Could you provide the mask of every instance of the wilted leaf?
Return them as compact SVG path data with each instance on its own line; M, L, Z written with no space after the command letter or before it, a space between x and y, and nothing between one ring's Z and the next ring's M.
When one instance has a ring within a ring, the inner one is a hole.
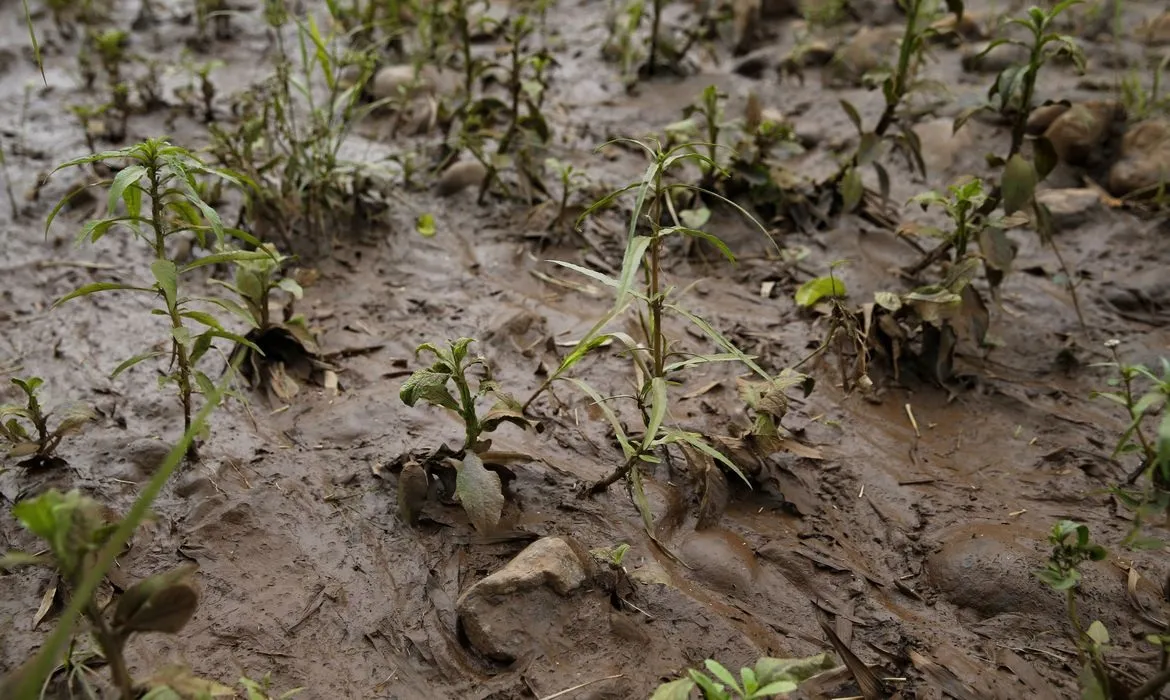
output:
M894 293L883 291L874 292L875 303L891 312L897 312L902 306L902 302L901 297Z
M476 454L469 452L465 457L458 471L456 483L456 493L475 528L481 533L487 533L494 529L499 522L504 504L501 482L498 474L485 468L481 459Z
M400 390L400 400L408 406L413 407L420 399L429 403L455 411L459 411L460 407L446 387L451 375L429 368L424 368L414 372L403 385Z
M113 619L114 624L121 634L128 634L132 632L155 632L178 633L193 616L198 604L198 594L189 579L197 567L193 565L184 565L168 571L148 577L131 586L118 600Z
M981 230L979 234L979 245L986 264L994 269L1006 272L1011 270L1015 254L1010 242L1003 229L989 226Z
M196 676L186 667L175 665L161 668L143 681L141 685L153 689L149 692L168 690L183 700L201 700L208 697L233 697L237 694L233 689L214 681ZM162 694L155 697L159 700L173 696ZM151 697L149 693L143 699Z
M844 283L836 277L824 276L807 281L799 287L795 294L795 300L797 304L806 308L814 305L826 297L844 298L847 294Z

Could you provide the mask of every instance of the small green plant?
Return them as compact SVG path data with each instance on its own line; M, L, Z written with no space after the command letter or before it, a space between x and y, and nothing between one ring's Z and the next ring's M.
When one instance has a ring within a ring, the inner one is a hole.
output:
M693 669L689 669L686 676L661 685L653 694L649 700L689 700L696 688L703 700L758 700L766 698L782 698L797 690L802 682L837 665L831 654L820 654L809 658L797 659L760 658L753 668L741 668L739 680L726 667L714 660L708 659L703 663L708 673Z
M904 151L912 170L924 176L926 168L921 153L921 145L913 127L913 120L904 118L904 102L912 93L938 89L937 83L919 79L918 73L931 39L938 31L932 25L937 15L938 0L905 0L902 4L907 14L896 65L890 71L880 71L866 77L872 80L880 80L885 106L872 132L865 129L859 112L849 101L841 100L841 106L859 133L858 146L854 153L823 186L830 186L837 192L832 211L851 212L861 203L864 194L860 169L872 165L877 175L883 201L889 198L889 174L879 159L888 131L896 126L900 132L893 143ZM946 7L961 21L964 9L962 0L946 0Z
M1126 413L1127 424L1116 444L1112 457L1135 455L1139 461L1137 468L1132 471L1125 483L1115 487L1114 492L1121 501L1133 510L1135 515L1132 528L1124 543L1128 546L1147 548L1161 548L1164 544L1163 540L1142 536L1142 524L1153 517L1170 518L1170 413L1166 409L1170 393L1170 360L1162 359L1159 375L1145 366L1125 363L1118 352L1119 340L1109 340L1106 345L1113 356L1113 361L1099 365L1111 369L1115 374L1109 381L1113 391L1094 392L1093 397L1108 400L1122 407Z
M68 409L55 428L50 431L48 423L53 412L47 412L42 408L38 394L44 382L40 377L30 377L26 379L14 378L10 380L25 394L25 405L0 405L0 438L11 446L6 456L10 458L26 458L21 465L30 468L41 468L64 465L64 460L54 455L56 448L65 436L78 432L96 416L91 409L82 405L76 405Z
M103 657L109 665L113 682L122 700L134 700L138 695L137 686L130 674L125 657L125 648L132 635L151 632L178 633L192 617L198 604L198 595L191 578L195 570L194 565L185 565L144 579L127 588L113 606L100 606L94 596L82 602L82 611L94 630L94 635ZM100 504L76 490L63 494L54 489L35 498L18 502L13 509L13 515L25 528L45 541L49 550L49 557L9 552L0 562L7 568L19 564L43 564L55 568L74 596L83 579L94 569L98 553L109 541L116 527Z
M223 380L192 419L191 425L163 460L123 518L111 522L101 505L75 491L65 494L53 491L15 505L14 513L30 531L48 542L48 556L10 552L0 559L0 570L28 564L46 564L55 567L68 586L68 601L59 621L35 655L0 679L0 697L13 700L36 700L73 640L78 621L83 615L94 625L100 646L108 661L119 695L125 700L136 698L138 692L122 658L109 658L108 650L120 651L131 636L140 632L177 630L187 622L198 598L189 581L190 569L182 567L143 580L126 590L115 604L112 614L95 603L99 586L158 496L189 450L197 434L201 433L211 413L220 405L229 379Z
M552 158L547 158L544 165L546 169L553 172L558 182L560 189L559 196L557 200L557 212L549 224L549 229L553 230L570 222L569 217L570 201L573 195L588 179L587 173L575 168L572 164Z
M1100 561L1106 558L1107 552L1104 547L1091 542L1087 526L1068 520L1060 520L1054 525L1048 539L1053 548L1045 567L1035 574L1038 578L1055 591L1064 593L1067 613L1082 666L1081 679L1082 688L1095 690L1095 694L1084 697L1108 698L1113 697L1108 673L1102 654L1102 648L1110 639L1102 622L1095 621L1086 629L1077 610L1077 590L1082 579L1081 566L1085 561Z
M1123 78L1120 87L1120 96L1127 115L1131 120L1140 121L1154 116L1170 114L1170 95L1163 94L1163 80L1165 72L1170 66L1170 55L1166 55L1153 66L1151 85L1147 90L1140 75L1135 71Z
M218 338L257 348L252 342L226 329L215 315L197 307L201 302L227 308L220 299L189 296L181 282L205 265L268 258L268 251L226 250L226 238L231 235L254 245L259 243L243 232L224 226L218 214L199 196L195 176L213 177L241 186L239 179L228 173L208 167L191 152L156 138L123 149L103 152L67 161L53 171L95 163L116 164L128 161L106 185L108 189L108 216L87 222L78 236L78 242L96 243L112 230L126 230L151 250L150 283L99 282L83 285L55 302L54 306L91 294L122 290L147 295L162 303L151 312L167 319L169 351L153 349L123 361L113 372L113 377L146 360L167 356L173 369L159 381L174 384L182 407L184 431L191 427L195 395L211 393L213 382L198 367ZM181 265L169 257L168 242L177 235L190 233L205 249L212 240L220 251ZM48 218L45 231L68 201L69 196L60 201Z
M709 28L712 19L704 16L694 25L683 30L680 37L663 23L663 13L668 3L664 0L611 0L607 13L608 38L602 47L602 56L618 63L623 82L627 88L632 88L640 76L653 77L657 75L681 72L687 54ZM648 35L644 37L643 24L648 16L650 20Z
M485 467L480 454L490 449L490 440L481 440L482 436L493 431L504 423L512 423L526 428L529 424L519 403L509 394L505 393L491 377L489 366L485 358L468 354L472 338L459 338L443 349L427 342L416 348L416 356L427 353L436 358L432 365L415 371L403 385L399 395L403 403L412 407L420 401L449 410L459 417L465 428L463 446L457 456L463 458L457 472L455 492L476 529L481 532L489 532L499 523L504 503L504 496L499 475ZM480 400L489 397L495 402L482 414L479 407ZM478 368L482 376L476 380L470 373ZM453 384L455 395L448 389Z
M648 531L652 531L652 520L644 489L642 470L660 462L672 447L683 452L704 494L725 485L718 463L750 484L740 467L701 434L675 426L671 413L670 387L690 368L718 362L737 362L757 376L748 382L758 394L773 396L768 406L782 414L785 403L775 395L793 384L789 376L773 377L705 320L679 304L665 276L666 241L673 237L701 239L710 243L732 262L736 259L724 242L712 234L684 224L673 203L673 194L698 190L693 185L671 181L672 172L689 161L715 167L692 143L667 149L636 141L627 141L644 150L650 162L642 179L601 198L582 217L609 206L623 194L635 192L634 210L629 223L626 248L619 277L566 262L553 261L615 290L615 303L579 341L524 405L525 411L554 382L564 378L588 396L610 423L625 460L609 475L582 492L594 495L625 478ZM606 399L585 380L566 376L586 355L612 341L620 342L630 361L632 393ZM709 355L673 348L663 327L668 313L688 321L719 350ZM629 405L642 421L641 436L628 431L613 405L619 400ZM640 337L606 329L609 323L633 310ZM717 194L703 189L703 193L721 200L753 222L749 213Z

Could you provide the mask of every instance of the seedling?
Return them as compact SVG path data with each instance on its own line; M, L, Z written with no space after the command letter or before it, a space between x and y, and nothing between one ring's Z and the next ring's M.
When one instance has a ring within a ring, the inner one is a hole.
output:
M756 700L766 698L787 697L789 693L796 691L802 682L837 665L831 654L820 654L809 658L795 659L760 658L753 668L741 668L739 680L723 665L712 659L705 660L704 665L708 673L693 669L688 670L685 677L660 685L649 700L690 700L693 690L698 689L703 700Z
M738 362L758 376L762 392L778 386L776 380L705 320L679 305L665 279L665 241L672 236L707 240L732 262L736 259L724 242L714 235L683 223L671 197L675 192L696 190L692 185L669 182L670 173L689 161L717 167L690 143L667 149L636 141L626 141L644 150L650 162L641 181L625 186L595 203L581 218L610 205L623 194L637 192L629 229L626 249L619 278L566 262L553 261L616 290L614 305L589 330L525 404L526 410L554 381L565 378L586 394L607 417L625 459L610 475L589 487L584 494L598 494L619 480L626 479L648 532L652 529L651 516L643 485L641 468L658 463L671 445L679 448L702 476L712 476L717 462L747 482L741 469L702 435L670 425L670 384L685 369L716 362ZM611 340L620 341L631 362L632 394L621 398L633 404L644 428L640 437L629 434L608 400L584 380L565 377L586 355ZM663 327L664 316L670 313L689 321L721 351L713 355L671 349ZM633 309L642 337L606 330L609 324ZM724 202L754 222L744 210L714 192L701 191ZM643 273L644 284L637 285L638 274Z
M185 565L144 579L126 589L113 606L101 606L92 594L82 602L83 613L94 629L94 636L110 669L112 680L123 700L132 700L138 696L136 685L130 674L125 657L125 646L133 635L150 632L179 633L194 614L198 601L198 595L191 578L195 570L194 565ZM73 595L78 595L76 589L94 569L98 552L107 544L116 527L100 504L76 490L63 494L54 489L35 498L19 502L13 507L13 514L25 528L39 537L48 545L49 556L9 553L0 562L7 568L20 564L42 564L55 568Z
M55 302L54 307L76 298L111 291L127 291L147 295L163 302L152 313L168 319L170 351L151 350L125 360L114 369L112 377L148 359L168 357L173 370L160 381L174 384L182 407L184 432L190 428L195 394L210 394L213 383L197 366L211 348L216 337L259 349L250 341L226 329L214 314L196 308L197 301L226 307L219 299L188 296L180 282L205 265L268 258L269 252L229 250L224 247L229 235L256 246L258 242L243 232L225 227L216 211L199 197L195 176L208 176L241 186L240 180L227 172L210 168L190 152L161 139L153 139L126 148L85 156L62 164L53 171L94 163L117 164L128 161L112 180L101 184L108 186L108 217L87 222L77 240L96 243L112 230L126 230L150 249L153 258L150 267L152 281L145 285L122 282L97 282L84 285ZM188 232L193 233L200 246L207 248L210 236L221 251L182 265L168 257L168 240ZM67 196L57 205L46 221L46 232L68 200ZM204 327L198 332L188 322Z
M572 164L548 157L545 162L545 168L551 171L556 175L560 188L560 195L558 199L558 207L556 216L549 223L550 230L562 225L568 221L569 202L574 193L588 178L586 173L575 168Z
M1123 361L1118 351L1119 341L1111 340L1106 343L1113 356L1112 362L1095 365L1109 368L1116 374L1109 381L1114 391L1094 392L1092 397L1109 400L1126 410L1127 424L1116 444L1112 457L1134 455L1140 460L1137 468L1130 474L1125 483L1115 488L1114 492L1122 502L1135 512L1133 525L1124 543L1128 546L1143 548L1161 548L1165 544L1162 540L1143 536L1141 530L1143 523L1151 517L1170 517L1170 413L1165 410L1170 393L1170 361L1162 359L1160 375L1143 365L1130 364ZM1139 479L1144 483L1137 488Z
M798 305L808 309L828 306L828 328L823 342L807 356L797 363L793 369L797 369L836 346L839 368L844 390L849 393L856 386L867 392L873 384L868 375L869 352L866 334L861 327L856 314L846 306L848 293L844 282L836 276L834 270L840 263L835 263L830 269L829 275L811 279L800 286L793 297ZM804 393L810 393L811 385ZM852 357L852 367L848 366Z
M95 415L89 407L78 405L69 408L54 429L50 430L48 424L51 413L43 410L38 397L39 391L44 382L39 376L26 379L14 378L10 381L21 389L26 399L24 406L14 405L0 405L0 438L10 445L8 458L25 458L21 465L30 468L42 468L63 465L66 461L53 455L60 442L65 436L79 432Z
M283 371L284 366L295 366L312 371L323 366L317 342L304 316L293 314L293 305L303 297L302 287L294 278L282 276L282 268L291 258L280 254L272 244L265 244L262 248L268 256L236 260L233 282L211 281L233 291L239 303L219 300L220 306L233 312L247 323L250 329L244 337L249 343L236 345L232 357L240 359L241 374L250 382L271 389L282 399L290 398L292 387L287 384L293 380ZM279 306L280 319L273 319L274 293L284 295L288 300Z
M492 378L486 359L479 356L470 356L468 350L473 338L459 338L443 349L427 342L416 348L416 357L425 352L436 359L431 366L415 371L400 389L400 399L408 406L414 406L419 400L454 412L463 423L465 431L461 453L462 461L457 473L456 493L471 521L479 532L489 532L498 524L505 502L499 474L484 467L480 454L490 448L490 440L481 440L482 435L493 431L504 423L513 423L525 429L529 425L520 405L511 395L503 392ZM484 413L478 409L479 400L490 397L495 403ZM477 368L482 376L475 380L470 373ZM449 390L448 385L454 385L455 395Z
M1060 520L1054 525L1048 539L1053 548L1045 567L1035 574L1038 578L1055 591L1065 593L1066 610L1082 666L1081 681L1083 687L1095 687L1098 694L1087 697L1111 698L1109 674L1101 654L1101 647L1108 642L1108 634L1103 624L1096 620L1086 629L1081 621L1077 608L1076 593L1082 579L1080 567L1085 561L1100 561L1106 558L1107 552L1104 547L1091 542L1087 526L1068 520Z

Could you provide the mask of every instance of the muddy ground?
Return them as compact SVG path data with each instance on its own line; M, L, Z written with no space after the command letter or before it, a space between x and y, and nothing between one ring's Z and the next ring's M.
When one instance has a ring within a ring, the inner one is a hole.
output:
M1123 421L1111 405L1088 398L1106 380L1104 340L1117 337L1129 358L1152 363L1167 353L1164 222L1091 202L1059 223L1058 244L1077 276L1087 331L1080 326L1053 255L1027 231L1013 232L1021 253L991 327L1003 345L989 355L961 346L957 380L947 387L874 368L875 393L845 395L832 361L813 365L817 388L784 421L808 449L772 457L777 481L736 495L719 527L695 532L693 515L659 534L685 567L654 549L624 488L582 501L577 488L610 472L621 459L603 420L566 387L536 407L543 432L503 429L493 443L515 476L500 538L484 541L456 505L429 502L419 527L406 526L396 514L394 460L407 452L458 443L461 427L434 409L404 407L397 396L418 343L474 336L503 386L523 396L540 384L539 367L558 361L542 339L573 340L609 306L603 290L553 286L532 273L579 282L547 259L620 265L623 213L612 211L587 228L591 246L571 236L545 241L527 206L498 200L479 207L468 190L442 200L427 192L402 193L385 225L360 238L339 233L331 254L305 263L321 272L300 306L330 352L342 351L339 393L307 385L284 410L272 411L261 396L218 412L200 460L172 480L117 571L130 579L185 562L198 563L201 607L183 634L139 639L131 645L133 667L141 672L177 661L221 682L270 673L278 690L304 685L307 698L532 698L613 675L563 698L645 698L657 683L711 657L737 668L761 656L802 656L830 649L817 621L822 617L906 698L964 697L940 672L908 660L911 651L947 669L978 698L1075 698L1076 659L1060 599L1030 575L1044 561L1046 532L1059 517L1081 520L1112 550L1109 560L1086 568L1083 615L1106 622L1115 642L1109 656L1124 679L1149 676L1156 658L1141 638L1155 629L1138 615L1125 590L1130 565L1142 575L1137 595L1155 612L1170 567L1163 553L1134 554L1117 547L1130 521L1104 490L1135 466L1108 458ZM71 182L59 175L16 218L3 206L0 366L6 375L46 377L50 404L79 400L98 407L99 422L61 447L69 468L35 475L16 468L0 475L2 507L49 486L80 489L124 511L180 429L180 413L146 364L111 382L109 370L163 332L141 299L100 295L50 310L52 301L82 283L140 276L145 253L124 235L108 235L97 247L71 247L83 213L72 212L44 235L44 217ZM635 152L591 150L608 137L656 135L711 83L729 93L732 112L754 91L815 144L802 167L810 176L832 172L834 144L848 147L854 133L837 100L849 98L871 122L881 109L881 92L823 86L816 68L802 82L765 70L758 79L737 75L726 48L699 60L698 74L644 82L629 96L597 50L606 33L601 2L558 2L551 13L560 40L551 106L556 156L573 161L606 188L637 178L645 166ZM689 306L775 371L799 361L824 338L825 322L792 302L794 287L835 260L854 299L902 286L893 271L918 255L890 231L849 215L824 232L775 231L782 246L809 249L798 271L769 257L766 243L728 212L715 212L718 231L741 257L736 266L671 253L668 272ZM620 611L598 591L530 603L534 645L511 665L483 659L460 637L453 603L468 586L503 566L536 536L569 535L591 549L629 543L625 565L636 585ZM61 37L36 1L48 86L39 81L16 0L8 0L0 36L0 93L7 175L19 199L57 162L86 153L85 141L67 107L91 100L76 74L77 41ZM1007 129L978 119L952 139L949 119L984 92L992 76L963 71L960 48L940 48L926 71L950 86L955 98L922 120L929 180L915 179L901 158L889 157L895 203L966 173L989 174L983 155L1007 147ZM34 653L55 617L31 624L51 574L25 570L0 577L0 673ZM688 374L673 421L718 436L747 421L729 368ZM234 38L213 44L221 119L232 93L265 76L266 36L254 5L233 20ZM1084 36L1092 75L1109 83L1119 56L1140 62L1143 48L1128 37L1160 4L1125 2L1122 38ZM192 31L185 6L159 5L159 25L132 35L133 51L174 64ZM207 143L206 127L177 107L132 118L127 141L163 134L192 147ZM1068 66L1045 69L1039 99L1100 99ZM629 387L622 358L602 352L579 370L604 393ZM659 515L690 493L681 474L662 466L648 487ZM781 54L793 48L796 19L768 21L765 40ZM7 514L0 522L0 549L32 547L30 539ZM809 694L817 698L856 694L845 674ZM366 154L414 148L413 141L356 142ZM420 239L413 220L433 211L439 233ZM1061 167L1053 186L1077 186L1081 172ZM117 24L129 27L138 3L118 3ZM1110 301L1140 293L1148 301L1142 309ZM702 341L677 324L673 334L702 349ZM827 34L846 38L859 26L854 21ZM166 72L162 82L172 91L186 79ZM872 16L897 23L882 3Z

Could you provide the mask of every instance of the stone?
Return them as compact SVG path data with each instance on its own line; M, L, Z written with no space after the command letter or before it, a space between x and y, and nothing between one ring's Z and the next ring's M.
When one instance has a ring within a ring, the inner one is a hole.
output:
M1056 600L1033 576L1033 572L1043 566L1045 556L1041 549L1045 536L1016 527L984 523L975 523L959 527L944 535L942 548L927 559L926 568L930 582L949 602L988 617L1006 613L1023 613L1038 612L1058 614L1060 610Z
M480 186L487 174L486 167L477 160L469 160L454 163L445 170L438 180L436 187L439 196L450 196L470 186Z
M1170 11L1166 11L1142 24L1138 29L1136 33L1139 38L1146 44L1156 46L1170 44Z
M1071 104L1067 102L1057 102L1036 107L1031 113L1026 123L1026 133L1033 135L1038 135L1044 133L1056 119L1070 109Z
M830 87L843 86L860 86L866 73L888 64L892 58L892 53L903 30L897 27L864 27L847 42L838 48L824 75L825 84Z
M366 90L373 99L392 99L402 96L413 97L434 92L436 73L432 66L424 66L416 74L414 66L407 64L385 66L377 70L366 86Z
M921 144L921 153L929 174L944 173L952 166L959 155L973 146L974 140L970 126L965 125L955 132L953 128L953 120L948 118L940 118L919 123L914 126L914 130Z
M456 604L458 617L469 642L481 653L493 659L509 662L523 655L549 626L572 618L573 602L566 597L584 587L596 574L596 565L585 549L567 537L546 537L532 543L501 569L469 587L459 598Z
M1073 165L1084 165L1101 152L1102 147L1110 136L1115 120L1124 116L1124 111L1117 102L1106 100L1095 100L1074 105L1055 118L1043 134L1052 144L1061 161Z
M1023 47L1013 44L1001 44L989 50L990 42L981 42L967 47L963 52L961 59L962 68L967 72L980 73L998 73L1011 66L1027 62L1029 57L1028 51Z
M1121 159L1110 168L1108 183L1110 192L1118 197L1141 192L1151 193L1170 182L1170 119L1149 119L1131 127L1123 137L1120 151Z
M1039 191L1036 195L1037 201L1047 207L1052 216L1053 222L1058 229L1072 229L1082 226L1095 214L1105 209L1097 190L1090 188L1059 188Z

